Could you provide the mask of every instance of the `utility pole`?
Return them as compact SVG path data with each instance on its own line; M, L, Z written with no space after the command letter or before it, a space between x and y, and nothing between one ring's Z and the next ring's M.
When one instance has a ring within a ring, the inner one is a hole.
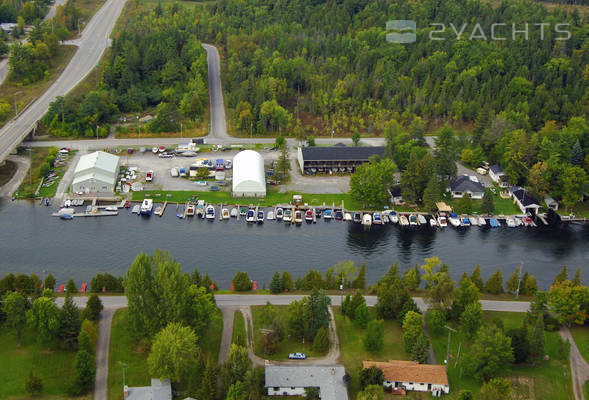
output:
M446 325L445 326L445 327L448 331L447 353L446 356L445 363L446 367L446 371L448 370L449 358L450 345L451 333L454 332L456 333L456 330Z
M340 307L344 306L343 305L343 300L344 282L344 277L342 273L340 288L341 296L340 303Z
M520 265L518 269L518 284L516 292L516 299L518 299L520 290L521 278L522 274L521 276L523 265L523 261L520 261Z

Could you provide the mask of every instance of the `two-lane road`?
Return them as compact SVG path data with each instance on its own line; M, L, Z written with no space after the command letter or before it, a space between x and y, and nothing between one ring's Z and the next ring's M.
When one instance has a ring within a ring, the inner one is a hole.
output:
M0 161L4 160L9 153L22 141L48 109L50 104L59 96L63 96L76 86L97 64L105 49L110 43L109 37L119 16L123 10L126 0L108 0L88 23L79 41L79 47L72 59L61 75L48 90L14 120L5 125L0 131Z

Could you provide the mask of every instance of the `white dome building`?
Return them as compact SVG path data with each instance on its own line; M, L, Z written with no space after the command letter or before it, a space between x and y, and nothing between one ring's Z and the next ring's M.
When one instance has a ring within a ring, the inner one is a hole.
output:
M251 150L245 150L238 153L233 159L233 168L232 191L233 197L266 197L266 187L264 165L264 160L260 154Z

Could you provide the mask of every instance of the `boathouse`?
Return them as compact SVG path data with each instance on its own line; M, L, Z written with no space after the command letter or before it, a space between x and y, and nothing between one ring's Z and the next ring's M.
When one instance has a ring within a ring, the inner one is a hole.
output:
M536 214L541 206L540 206L538 201L532 196L530 192L520 187L513 187L510 191L513 201L524 214L529 213Z
M480 183L476 177L472 176L465 175L461 175L452 181L448 189L450 191L453 198L462 198L465 194L469 194L472 199L482 199L484 196L484 186Z
M347 400L348 398L346 383L347 378L344 367L340 365L279 365L267 364L265 368L265 385L268 396L305 396L305 389L314 387L319 389L321 400Z
M264 160L260 154L252 150L245 150L238 153L233 159L232 197L266 197L266 185L264 167Z
M299 147L297 154L298 163L302 174L311 174L319 172L335 173L336 172L354 172L358 166L369 161L369 158L375 155L383 157L385 148L382 146L365 146L359 147L357 146L349 147L342 144L328 147Z
M373 366L382 370L384 378L383 387L400 390L430 392L433 396L438 397L443 394L447 394L450 392L448 379L444 365L420 364L414 361L391 360L387 362L365 361L363 363L364 370Z
M91 153L81 156L75 169L72 189L73 193L100 193L113 192L115 187L118 176L120 157L101 151Z

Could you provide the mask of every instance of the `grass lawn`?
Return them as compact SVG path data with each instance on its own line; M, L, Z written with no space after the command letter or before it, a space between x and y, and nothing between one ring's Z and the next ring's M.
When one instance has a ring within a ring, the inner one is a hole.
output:
M29 85L25 85L13 82L7 79L0 86L0 99L5 101L12 105L14 104L15 94L19 113L20 113L24 107L36 99L50 87L61 74L77 50L77 46L60 46L58 54L55 58L50 61L48 72L48 77ZM0 124L1 128L8 121ZM14 111L10 118L14 116Z
M66 392L76 377L73 365L76 353L74 351L48 350L46 346L39 345L33 332L27 331L24 336L21 347L17 348L17 340L14 334L8 332L4 329L0 329L0 398L28 398L25 391L25 382L32 369L41 379L43 383L43 397L57 399L68 398Z
M350 319L342 315L339 307L333 307L340 344L340 362L344 365L347 372L352 376L352 380L348 387L351 398L355 398L360 389L359 382L359 374L362 368L362 361L367 360L383 361L394 360L409 360L409 355L405 352L402 336L402 330L399 324L395 321L385 320L384 325L385 336L384 337L384 346L381 352L376 354L370 353L365 350L363 346L363 339L365 335L365 330L354 325ZM370 312L374 315L375 311L372 307L369 307ZM432 396L428 394L428 398Z
M589 363L589 325L585 325L583 326L575 326L570 329L576 344L585 360Z
M200 343L201 348L206 355L215 361L218 360L219 356L220 347L222 336L223 325L222 316L220 309L216 308L215 314L213 315L212 320L209 325L208 330L205 335L201 338Z
M34 193L38 186L41 180L39 176L40 165L44 162L49 152L50 147L37 147L25 152L22 156L29 156L32 160L31 170L27 172L26 176L17 191L14 193L14 197L19 198L34 197ZM53 185L57 189L58 182ZM30 150L33 154L28 154Z
M132 201L141 201L145 198L150 198L163 201L183 203L192 199L194 195L199 199L203 199L207 202L215 204L236 204L245 205L252 204L260 206L273 206L277 204L286 204L291 202L293 197L298 192L287 192L283 193L274 191L268 191L266 198L262 199L258 198L233 198L229 187L224 191L215 192L199 191L150 191L132 192ZM336 207L340 207L343 199L346 209L351 209L358 210L362 207L350 197L349 194L308 194L302 193L303 198L303 202L313 206L331 206L334 202Z
M304 353L309 357L320 357L326 354L325 353L315 352L312 348L312 343L302 343L295 339L288 337L288 318L289 320L288 306L278 306L272 305L278 312L278 317L282 321L285 332L285 339L279 343L274 354L264 354L264 350L260 343L261 334L260 330L263 326L262 321L262 310L263 306L252 306L251 310L253 318L253 324L254 344L255 354L265 359L274 360L283 360L288 358L289 353L298 352Z
M240 311L234 311L234 319L232 339L232 343L237 343L239 339L243 342L246 338L246 334L245 323L243 315Z
M537 365L513 365L505 376L512 382L514 393L520 398L541 400L564 399L573 398L570 369L567 360L561 360L558 334L554 332L545 332L545 351L550 357L550 361L542 361ZM459 391L465 389L471 390L475 394L479 391L481 384L473 378L467 377L457 357L459 346L461 347L461 359L468 344L473 341L467 338L459 332L453 333L451 337L448 376L451 388L450 398L457 398ZM525 313L493 312L486 311L483 318L487 322L497 318L501 319L506 331L512 328L520 327L525 317ZM448 334L445 332L439 335L431 334L432 342L438 363L442 363L446 356Z
M586 381L584 386L585 396L587 398L589 398L589 381Z
M493 194L494 210L494 215L512 215L521 214L521 210L515 205L511 199L504 199L500 197L499 193L499 189L497 189L497 194ZM472 213L481 214L480 210L483 202L483 200L472 200ZM445 201L446 203L454 208L460 199L455 199L447 198Z

